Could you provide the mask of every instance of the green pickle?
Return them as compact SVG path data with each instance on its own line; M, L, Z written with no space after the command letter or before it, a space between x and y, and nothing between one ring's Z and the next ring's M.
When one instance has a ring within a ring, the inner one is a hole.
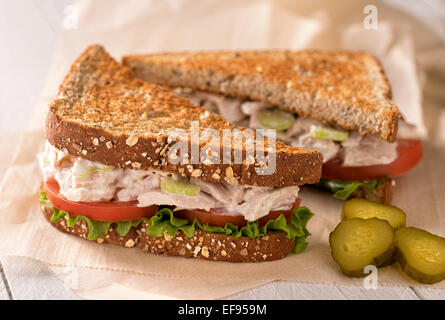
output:
M388 262L393 261L393 255L395 250L394 239L395 239L394 230L387 221L374 218L369 219L354 218L341 221L330 235L329 240L332 256L344 274L351 277L363 277L367 275L364 271L364 268L369 265L373 265L377 267L388 265Z
M271 111L264 111L259 114L258 120L261 125L266 128L280 130L286 130L292 127L295 121L295 118L293 114L278 109Z
M343 141L347 139L349 135L348 131L341 130L325 127L320 126L316 126L312 125L310 129L309 135L314 138L331 140L336 141Z
M406 220L406 214L400 209L396 207L382 204L367 200L358 198L349 200L343 203L342 215L342 219L361 218L363 219L376 218L388 221L391 226L395 229L398 229L405 226Z
M445 238L432 234L424 230L412 227L405 227L396 231L396 245L397 243L396 257L400 264L403 271L411 278L419 282L426 284L430 284L438 282L445 279Z
M190 182L188 179L180 177L177 179L173 179L175 178L169 176L164 178L161 181L161 190L171 193L176 194L181 194L189 196L196 196L198 195L200 191L200 187Z

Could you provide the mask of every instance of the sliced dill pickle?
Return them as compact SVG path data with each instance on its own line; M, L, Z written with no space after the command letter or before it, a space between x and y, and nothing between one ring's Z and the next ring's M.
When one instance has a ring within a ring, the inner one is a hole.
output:
M324 139L336 141L343 141L347 139L349 135L348 131L325 127L312 125L310 129L309 135L314 138Z
M286 130L293 126L295 119L294 115L288 112L283 111L278 109L271 111L264 111L259 114L258 119L259 122L263 127L272 129L281 130Z
M168 176L161 180L161 189L164 191L175 194L181 194L189 196L197 196L200 191L200 187L190 182L188 179L180 177L177 180L172 177Z
M395 250L394 239L394 230L387 221L374 218L369 219L354 218L341 221L330 235L329 241L333 258L340 267L344 274L351 277L363 277L367 275L364 271L364 268L369 265L373 265L379 267L387 265L392 259Z
M388 221L391 226L395 229L397 229L405 226L406 220L406 214L400 209L394 206L390 206L359 198L355 198L344 202L342 212L342 219L360 218L365 219L373 218L377 218Z
M438 282L445 279L445 238L432 234L424 230L412 227L405 227L396 231L396 257L400 264L403 271L411 278L419 282L426 284L430 284Z

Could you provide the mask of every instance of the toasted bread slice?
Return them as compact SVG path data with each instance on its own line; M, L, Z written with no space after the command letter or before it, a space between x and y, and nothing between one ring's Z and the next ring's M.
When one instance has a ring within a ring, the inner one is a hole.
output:
M132 68L137 77L149 82L176 87L183 87L263 102L306 117L310 117L349 130L357 130L362 134L375 134L392 143L396 139L399 111L391 99L390 85L377 59L370 55L362 52L336 51L285 51L273 50L271 51L229 51L186 53L169 53L142 55L131 55L123 58L123 63Z
M364 186L360 186L357 190L353 192L350 198L363 198L372 201L389 205L392 200L394 180L392 178L387 180L383 181L379 184L377 188L373 189L368 188Z
M285 232L269 232L265 237L259 238L251 238L243 236L239 237L233 237L222 234L212 233L196 229L193 237L186 237L181 230L173 237L166 234L162 237L156 237L148 235L144 231L148 226L147 222L142 222L139 226L131 228L125 236L120 236L116 230L116 227L112 225L106 234L96 240L97 243L108 243L118 245L129 248L136 247L146 252L157 254L163 254L167 256L183 256L187 258L193 257L208 260L234 262L257 262L274 260L283 258L292 251L295 244L295 238L287 238ZM54 212L49 208L42 205L41 209L44 216L53 226L61 231L86 239L89 232L88 225L84 220L79 220L73 227L68 227L65 218L53 223L50 219Z
M318 182L321 173L322 157L318 151L289 147L277 141L276 148L267 151L275 153L276 169L272 174L265 175L256 169L265 165L256 158L237 164L219 162L215 163L182 163L174 164L168 160L172 142L169 138L170 130L181 129L185 132L190 152L195 142L191 138L191 126L194 121L199 124L200 133L207 129L214 129L221 138L220 155L226 150L230 150L232 160L235 154L242 152L244 160L248 146L245 140L239 145L229 140L229 145L224 145L222 130L237 128L242 131L251 129L237 127L219 115L210 113L200 106L190 104L187 99L180 98L165 88L136 79L129 68L118 64L100 45L93 45L88 48L74 63L60 87L59 96L50 105L46 122L46 133L48 141L58 149L66 149L70 154L90 160L117 167L137 169L147 169L154 168L183 175L218 182L226 182L234 184L280 187ZM199 141L199 151L205 146L205 142Z

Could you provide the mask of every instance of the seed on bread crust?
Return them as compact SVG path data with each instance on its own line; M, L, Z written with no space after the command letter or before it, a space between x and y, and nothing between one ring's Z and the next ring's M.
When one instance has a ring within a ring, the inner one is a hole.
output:
M191 174L191 177L198 177L202 174L202 170L200 169L194 169Z
M126 140L126 144L131 147L135 145L138 141L138 137L134 135L130 135Z
M225 171L226 172L226 176L229 178L232 178L234 176L233 173L233 168L230 166L228 166Z

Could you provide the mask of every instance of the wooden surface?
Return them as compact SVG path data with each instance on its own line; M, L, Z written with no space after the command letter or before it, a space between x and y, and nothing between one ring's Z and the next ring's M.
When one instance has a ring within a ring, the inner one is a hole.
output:
M390 299L414 300L433 299L445 300L445 290L425 288L399 287L379 287L375 289L368 289L356 286L339 286L323 284L298 283L281 281L277 281L227 297L227 299L241 300L250 299L248 300L267 299L275 300L288 299L304 300L311 299L329 299L344 300L351 299L366 300L373 299L377 300ZM19 299L83 299L72 291L67 284L58 279L48 268L45 264L29 258L9 256L1 258L0 300Z
M0 62L8 64L2 66L3 76L0 80L0 87L8 88L7 92L2 92L2 103L7 108L0 108L0 134L22 131L23 123L27 121L38 97L50 63L50 54L56 38L57 29L63 17L63 7L71 2L70 0L56 1L44 0L36 0L28 1L20 0L18 1L0 2L0 20L3 26L9 26L0 29L1 39L12 40L13 51L2 50ZM445 299L445 290L424 288L420 289L409 287L380 287L375 290L362 287L341 286L278 281L227 297L231 299L413 299ZM59 280L45 264L26 257L2 256L0 260L0 300L19 299L81 299L78 295L71 290L68 285ZM8 146L0 146L1 157L6 158L12 155L2 152ZM4 168L0 168L0 178L3 172ZM12 29L16 30L15 34L10 35ZM19 14L22 19L16 19Z

